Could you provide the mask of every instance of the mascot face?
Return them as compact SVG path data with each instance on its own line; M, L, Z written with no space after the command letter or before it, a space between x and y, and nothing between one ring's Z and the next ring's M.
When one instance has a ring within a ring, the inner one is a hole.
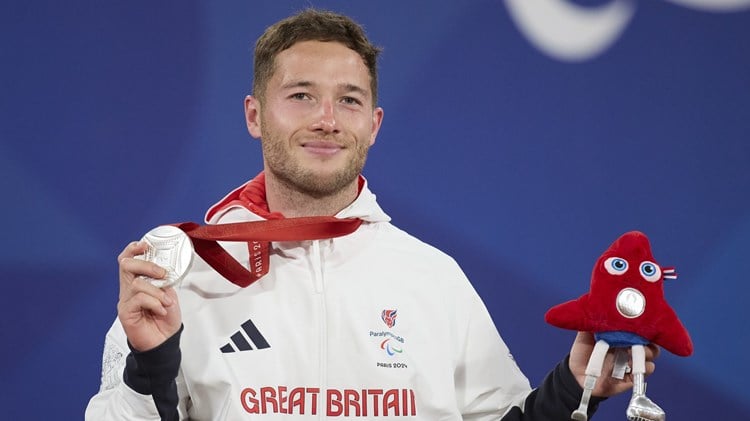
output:
M605 307L601 310L612 312L611 317L621 317L627 319L632 319L643 316L650 302L659 302L664 300L663 291L664 272L673 273L672 269L663 270L654 260L647 238L643 235L630 233L619 238L598 260L591 277L591 295L603 299Z

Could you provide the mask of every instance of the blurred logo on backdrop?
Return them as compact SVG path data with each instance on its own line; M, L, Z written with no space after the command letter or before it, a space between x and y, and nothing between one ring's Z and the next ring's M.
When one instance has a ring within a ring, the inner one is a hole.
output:
M598 6L586 6L574 3L573 0L504 0L513 20L523 35L539 50L552 58L568 62L580 62L592 59L604 52L618 40L634 16L637 6L635 0L614 0ZM709 12L735 12L750 9L750 0L665 0L672 3L697 10Z

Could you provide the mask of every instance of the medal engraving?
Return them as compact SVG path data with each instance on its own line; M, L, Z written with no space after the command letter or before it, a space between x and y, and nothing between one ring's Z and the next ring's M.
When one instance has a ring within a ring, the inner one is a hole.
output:
M147 261L153 262L166 270L167 274L163 279L157 279L145 277L151 284L160 288L164 288L176 285L186 274L192 262L193 249L192 244L188 236L183 231L176 227L167 225L157 227L145 234L142 240L146 242L149 246L142 258Z
M645 298L641 292L633 288L625 288L619 292L616 299L616 306L619 313L626 318L635 318L643 314L645 307Z

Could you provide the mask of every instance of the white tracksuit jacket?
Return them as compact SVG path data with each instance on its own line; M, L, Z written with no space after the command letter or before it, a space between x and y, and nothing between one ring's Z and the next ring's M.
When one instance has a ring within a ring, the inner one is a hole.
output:
M521 406L531 389L498 333L484 305L454 259L393 226L365 184L356 201L337 215L342 218L357 217L366 221L355 233L330 240L272 243L269 274L247 288L238 287L221 277L195 254L192 269L177 289L184 325L180 343L182 359L177 380L180 419L199 420L310 420L329 419L498 420L513 406ZM91 400L86 411L86 420L159 420L152 396L137 393L121 380L128 348L122 327L116 320L106 337L101 390ZM207 222L214 224L262 219L241 206L230 206L214 214ZM246 243L221 243L236 259L247 264L248 248Z

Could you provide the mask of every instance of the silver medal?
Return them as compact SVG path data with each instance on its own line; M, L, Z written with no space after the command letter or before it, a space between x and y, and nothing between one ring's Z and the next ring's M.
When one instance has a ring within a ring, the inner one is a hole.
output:
M189 269L192 262L193 250L192 244L188 236L181 230L175 226L167 225L163 225L155 228L145 234L142 240L148 244L148 249L142 257L144 260L152 262L165 269L167 273L163 279L157 279L146 277L144 278L155 286L160 288L164 288L176 285L185 275Z

